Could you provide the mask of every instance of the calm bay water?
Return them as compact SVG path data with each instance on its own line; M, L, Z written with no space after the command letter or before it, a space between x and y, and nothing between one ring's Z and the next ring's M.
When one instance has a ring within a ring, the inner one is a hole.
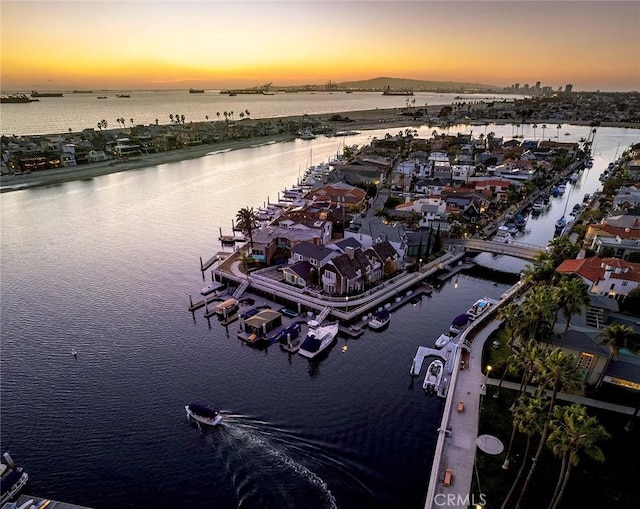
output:
M240 114L249 111L250 118L268 118L306 114L313 115L391 108L405 109L408 100L410 106L418 107L451 104L458 101L456 93L416 93L413 97L385 96L378 92L339 93L319 92L279 93L272 95L241 94L236 96L221 94L216 90L210 90L202 94L191 94L185 91L129 91L130 98L117 98L116 93L98 91L94 93L66 94L62 97L42 98L37 102L25 104L0 104L0 134L14 135L65 133L70 129L77 131L87 128L97 129L97 123L103 119L107 120L109 128L119 127L117 119L124 118L127 126L131 126L131 118L135 125L156 123L156 118L161 125L170 123L170 115L185 115L185 122L205 122L207 115L210 121L225 119L224 113L233 114L232 119L241 119ZM489 100L503 101L522 97L517 95L505 95L469 94L464 96L464 101ZM97 96L107 96L107 99L97 100Z
M308 165L330 158L340 148L337 139L316 138L226 153L50 187L2 194L2 314L1 397L2 447L30 472L32 494L95 507L224 508L368 507L417 509L423 505L443 400L423 394L420 379L412 380L408 371L418 345L430 346L456 315L463 312L480 296L498 298L507 286L471 277L459 277L458 287L448 283L418 304L399 308L386 331L368 332L357 340L340 339L322 360L315 362L283 352L275 345L263 350L249 347L236 338L237 323L225 328L187 310L189 294L196 296L203 285L198 263L218 251L218 229L229 230L236 211L245 206L259 206L296 180ZM573 192L555 200L548 213L528 222L524 241L543 246L553 236L553 224L569 199L572 203L600 186L597 177L619 151L638 141L638 130L602 129L597 133L595 167L584 173ZM202 433L185 420L184 404L196 400L210 401L224 409L224 426ZM489 263L516 271L524 264L514 259L489 257ZM347 140L362 145L386 131L370 131ZM572 140L586 135L588 128L569 126ZM508 137L511 127L495 125L488 130ZM424 127L419 134L429 136L432 130ZM468 132L470 125L450 129Z

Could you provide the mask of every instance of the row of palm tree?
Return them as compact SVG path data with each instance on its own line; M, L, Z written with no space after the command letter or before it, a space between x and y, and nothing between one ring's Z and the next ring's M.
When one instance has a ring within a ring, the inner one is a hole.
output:
M594 417L587 416L585 408L578 404L567 406L557 406L557 392L577 390L581 387L584 377L583 370L577 365L576 356L560 349L567 334L572 316L581 314L589 302L588 287L579 276L558 274L555 269L565 259L575 257L575 246L565 239L559 238L550 242L550 249L538 256L533 265L526 268L523 274L523 283L530 288L520 305L513 302L499 308L498 317L506 334L510 354L494 397L498 397L507 372L521 373L518 393L512 405L513 425L503 469L509 468L517 432L527 437L522 462L502 505L502 509L513 506L520 509L546 446L561 460L559 475L549 507L556 509L565 491L573 468L577 465L581 453L600 461L605 458L596 443L610 436ZM607 366L621 348L629 345L634 330L626 325L613 324L606 327L601 334L610 351ZM563 333L555 334L554 329L560 313L565 318ZM526 390L530 383L537 385L536 393L530 397ZM527 462L532 447L536 447L534 456L527 472ZM560 339L558 348L551 349L549 345L555 337ZM520 491L514 506L512 502L519 486ZM535 436L540 436L535 446Z

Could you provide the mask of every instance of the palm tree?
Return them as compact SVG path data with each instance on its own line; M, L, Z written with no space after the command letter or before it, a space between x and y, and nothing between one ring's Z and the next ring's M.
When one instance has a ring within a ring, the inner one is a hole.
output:
M516 430L527 436L525 449L520 467L511 487L502 504L501 509L506 509L513 493L523 474L529 454L532 437L539 432L542 426L541 421L545 414L543 401L539 398L528 398L521 400L518 406L514 408L513 415L513 427L512 434L504 463L502 468L506 470L509 466L511 450Z
M548 247L551 252L550 260L552 260L554 267L559 266L565 259L574 259L579 250L579 246L571 241L568 237L563 236L554 238L548 242Z
M534 134L534 140L538 139L536 137L536 131L537 127L538 127L536 123L535 122L532 126Z
M253 242L252 235L256 220L256 215L254 211L253 207L248 208L246 207L238 211L236 215L237 225L238 227L247 232L250 242L250 247L253 248Z
M544 132L547 127L546 124L544 124L541 126L542 130L542 141L544 141Z
M600 386L604 377L606 370L611 362L618 354L620 348L626 347L630 339L633 335L633 329L631 326L615 323L605 327L603 331L600 335L604 337L603 343L609 347L609 356L596 385L596 388Z
M547 388L552 391L548 409L549 417L552 415L558 392L563 389L570 391L581 386L583 379L583 370L577 366L575 356L567 353L558 348L548 352L536 361L537 373L535 378L539 383L538 390L540 394ZM519 509L538 465L549 431L549 420L546 418L536 453L524 483L515 509Z
M538 328L543 321L551 322L555 312L555 304L552 298L551 287L546 285L541 285L535 287L528 293L523 302L522 307L522 312L523 316L528 322L531 328L529 330L531 339L535 339L537 334Z
M549 506L550 509L557 509L567 486L573 467L578 466L580 453L584 453L588 457L597 461L604 461L605 457L601 449L595 443L612 437L601 424L600 425L595 417L589 417L586 412L586 407L574 402L570 407L556 407L553 414L554 418L551 423L551 432L549 436L548 443L555 455L562 457L562 465L556 488Z
M169 114L170 122L173 123L174 118L173 114Z
M580 277L573 276L562 278L558 285L554 287L554 295L558 308L562 313L566 323L562 337L561 346L566 337L572 315L581 315L583 310L589 303L589 290L587 286Z
M560 125L559 123L557 126L557 141L559 141L559 134L560 130L562 127L561 123Z
M219 120L221 115L221 114L218 110L218 112L216 112L216 116L217 116Z
M498 313L498 319L501 320L502 324L509 335L509 338L507 343L513 355L514 347L514 341L520 330L521 317L519 311L519 306L513 302L509 302L508 304L499 308ZM498 385L493 397L497 398L506 375L510 368L511 364L512 356L510 356L507 361L502 374Z
M529 340L521 346L520 350L514 354L512 361L514 366L517 370L522 372L521 380L519 389L516 399L521 398L526 392L526 388L530 380L534 376L534 371L537 367L537 360L542 355L542 350L539 344L533 340Z

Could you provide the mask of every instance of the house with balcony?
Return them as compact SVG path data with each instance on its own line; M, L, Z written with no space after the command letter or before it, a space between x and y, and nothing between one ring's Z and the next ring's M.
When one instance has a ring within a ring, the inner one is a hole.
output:
M387 240L373 244L370 248L364 250L354 245L344 245L344 253L332 258L319 268L319 284L325 293L333 295L346 295L354 293L360 293L365 290L365 285L372 285L383 279L385 275L390 275L403 268L403 262L399 254Z
M629 293L640 285L640 264L633 263L617 258L600 258L596 256L591 258L564 260L555 270L560 273L579 275L589 288L589 293L622 301Z
M604 252L611 256L627 260L632 254L640 252L640 216L633 214L622 214L605 218L599 223L589 224L584 238L583 245L595 252L597 256L602 256Z
M442 222L446 222L447 214L446 210L447 206L445 201L438 197L421 198L414 201L408 201L395 207L395 211L406 214L417 213L421 216L418 226L426 228L431 227Z

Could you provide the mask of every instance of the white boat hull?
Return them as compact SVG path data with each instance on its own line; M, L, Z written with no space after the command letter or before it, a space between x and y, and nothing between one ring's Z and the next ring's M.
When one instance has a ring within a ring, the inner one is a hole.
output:
M222 416L218 415L212 418L198 415L191 411L188 406L185 406L185 410L187 414L187 417L192 419L200 423L205 424L211 426L218 426L222 420Z

